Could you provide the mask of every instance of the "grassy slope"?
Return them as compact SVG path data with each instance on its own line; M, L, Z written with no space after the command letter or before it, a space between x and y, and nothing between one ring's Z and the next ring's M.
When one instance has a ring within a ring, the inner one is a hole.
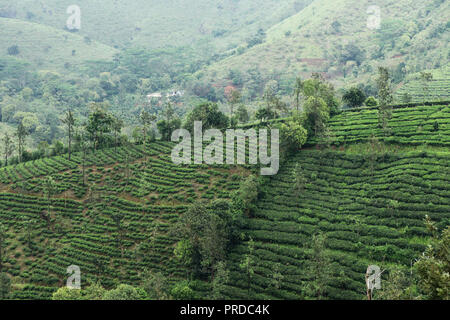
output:
M211 41L213 46L220 50L224 50L230 46L238 44L261 28L265 29L293 14L301 8L298 4L306 1L285 0L281 2L277 0L248 0L244 1L224 0L218 2L206 0L188 1L175 0L169 1L150 0L120 1L97 1L81 0L76 3L82 9L82 20L81 33L92 38L110 45L116 45L120 47L134 45L155 49L156 48L176 46L191 46L198 41ZM17 18L25 19L28 11L35 15L31 20L58 28L63 28L67 19L66 8L74 2L67 0L48 0L45 4L31 0L19 0L13 5L6 0L0 0L0 7L16 8ZM229 31L221 37L216 39L212 36L213 31L225 30Z
M369 60L378 44L376 37L378 32L367 28L367 18L366 9L374 3L368 0L359 1L353 0L315 0L312 4L297 14L286 19L268 30L267 41L249 50L241 55L234 56L213 65L207 69L206 76L217 78L226 77L230 69L246 70L256 66L263 70L263 75L268 76L283 72L283 77L293 77L299 74L305 77L312 72L323 71L323 65L301 59L323 59L334 64L338 53L337 45L344 45L348 43L355 43L365 49ZM383 0L376 3L381 7L382 17L382 24L393 20L401 21L408 29L411 21L418 21L426 27L411 39L410 47L389 49L384 60L371 60L369 64L373 69L381 63L393 66L403 61L407 61L408 68L415 68L418 63L426 61L426 67L434 68L435 62L446 63L448 51L448 35L443 34L441 40L426 38L437 24L449 21L449 2L444 2L438 7L433 6L428 16L418 17L418 12L424 12L433 4L432 0L418 2L413 0L403 0L397 1ZM344 75L337 64L331 67L327 74L333 79L340 78ZM335 33L330 25L337 20L341 25L341 33ZM368 75L360 74L359 80L366 80ZM420 50L420 55L408 52ZM414 5L415 10L404 10ZM388 40L400 41L396 37ZM291 32L290 36L285 36L286 32ZM385 43L388 48L391 43Z
M87 45L82 36L65 31L42 25L13 19L0 18L0 56L6 56L8 48L14 45L19 47L20 53L16 57L25 61L29 62L38 69L59 70L64 70L65 63L69 63L75 69L86 61L97 60L111 60L116 50L110 47L94 41ZM72 55L72 50L75 50L75 55Z

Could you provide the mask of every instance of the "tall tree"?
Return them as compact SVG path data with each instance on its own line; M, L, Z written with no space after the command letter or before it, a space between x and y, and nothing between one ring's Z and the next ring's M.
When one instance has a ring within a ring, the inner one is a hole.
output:
M7 233L6 227L2 224L0 222L0 273L2 272L3 266L3 262L5 254L6 246L6 242L5 244L7 234L6 231Z
M155 115L151 115L146 111L145 110L141 112L140 117L140 121L142 125L143 134L144 150L145 159L144 159L146 162L147 146L148 139L147 135L150 125L156 120L156 116Z
M113 117L107 110L108 105L104 103L102 104L95 103L91 105L91 110L88 121L86 125L86 131L88 132L93 143L93 149L96 150L105 144L105 135L111 132L112 128L113 121Z
M114 117L113 120L112 126L114 134L114 148L116 152L118 144L118 139L124 124L123 120L117 117Z
M308 262L309 262L309 266L307 270L307 273L310 279L310 280L306 285L306 293L309 297L316 298L320 300L326 296L326 289L332 276L331 264L331 260L326 251L326 239L325 235L321 234L317 234L313 236L310 246L311 253L311 257Z
M324 132L326 128L328 121L330 117L330 110L329 108L323 99L319 97L311 96L307 100L304 106L304 113L302 114L304 126L307 131L309 136L317 136Z
M21 121L18 126L16 131L16 135L18 139L18 148L19 158L19 162L23 162L22 161L24 150L24 146L26 137L29 135L29 132L23 125Z
M247 291L248 297L250 300L251 283L254 275L255 259L254 252L255 246L254 242L252 238L251 237L247 244L247 252L239 265L241 270L245 272L247 279Z
M229 280L229 272L226 268L226 263L222 261L220 261L213 267L216 269L215 274L214 280L212 282L212 291L211 298L214 300L222 300L225 298L223 294L225 287Z
M65 123L66 129L67 127L68 141L68 147L69 161L71 160L72 146L73 131L75 124L76 120L72 111L69 109L65 114L63 119L61 120L64 125Z
M8 133L9 132L5 132L4 138L2 140L4 144L4 148L3 150L5 161L5 166L7 166L9 157L11 156L14 150L14 147L13 142L11 138Z
M431 243L419 259L414 265L419 277L419 287L424 294L426 298L433 300L450 300L450 226L447 226L440 235L437 228L428 216L426 216L426 221L427 227L433 235Z
M297 112L301 111L300 110L300 106L301 98L303 90L303 82L300 77L297 77L295 82L294 91L295 107Z
M231 94L228 100L230 107L230 114L232 118L234 116L234 112L236 105L238 105L242 100L242 96L239 90L232 90Z
M378 117L379 124L382 129L387 136L389 132L388 122L392 116L392 107L390 104L392 103L393 99L390 76L388 69L383 67L379 67L378 72L379 70L379 75L376 82L377 83L378 91L379 102Z

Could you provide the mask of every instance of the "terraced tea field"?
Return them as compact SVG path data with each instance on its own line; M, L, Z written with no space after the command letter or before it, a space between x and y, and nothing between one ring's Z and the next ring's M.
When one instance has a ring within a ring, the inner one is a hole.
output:
M137 284L144 269L163 272L173 281L184 276L187 272L173 257L173 245L179 240L176 235L168 235L169 229L192 202L200 198L212 199L229 197L231 191L239 187L239 182L245 170L214 168L203 166L176 166L170 160L171 143L157 142L150 145L148 152L144 155L142 145L103 150L88 154L86 161L86 181L84 185L81 166L82 154L74 154L70 162L67 156L42 159L0 169L0 220L8 229L5 268L13 278L13 299L48 299L57 288L65 283L67 267L73 264L81 268L84 282L97 281L107 287L113 287L117 282ZM47 176L52 176L55 183L51 199L47 197Z
M420 80L420 75L411 76L413 79L400 88L396 93L395 96L398 101L404 101L405 96L410 98L411 102L436 101L448 101L450 98L450 67L448 65L440 69L432 70L433 79L428 83L424 84L424 82Z
M422 219L428 214L440 229L450 224L450 177L449 126L450 110L448 105L394 108L393 117L389 123L392 135L388 137L379 129L376 110L349 111L332 118L330 124L333 146L329 148L315 148L316 140L287 160L278 175L266 178L257 207L243 232L254 240L254 274L248 291L246 273L241 269L242 260L248 252L247 241L234 248L228 259L230 279L224 293L228 298L299 299L307 297L306 289L312 278L308 271L312 255L309 245L313 235L322 232L326 237L327 252L332 260L330 281L325 290L325 297L335 299L363 299L365 295L364 275L368 265L375 264L387 268L397 266L406 270L427 245L430 238ZM80 266L85 284L96 280L109 289L120 283L138 285L145 270L160 271L173 283L185 278L188 270L174 258L173 249L180 236L169 231L192 202L202 199L227 199L248 173L248 168L232 166L179 166L172 163L169 155L174 144L160 141L151 144L146 152L138 145L88 152L85 161L85 175L83 179L83 154L75 153L70 161L67 155L42 159L0 169L0 220L8 229L5 269L13 279L13 299L46 299L65 282L67 266L74 264ZM301 192L293 190L295 172L300 168L305 181ZM199 297L207 296L208 285L197 281L195 289ZM273 280L281 274L280 286L273 286ZM54 183L50 189L48 177L52 177Z
M229 298L286 299L305 299L305 285L311 280L306 273L311 257L311 250L306 247L313 235L322 232L328 237L326 244L330 255L333 259L333 279L326 291L328 299L365 299L365 287L364 276L368 265L373 264L386 267L397 265L406 269L423 252L429 236L423 221L427 213L441 229L450 225L450 109L448 105L394 109L392 119L389 123L392 135L388 137L378 128L377 110L348 111L332 118L330 122L332 149L317 150L314 143L323 142L318 139L308 142L310 147L298 153L284 165L277 176L272 177L264 189L264 195L260 201L254 218L250 220L248 233L254 240L255 273L249 294L246 276L239 267L243 256L248 253L246 242L234 251L232 257L232 286L228 286L227 293ZM306 180L303 192L297 193L293 190L295 169L299 164ZM284 276L279 290L271 287L276 271ZM371 137L375 137L379 140L374 143Z
M435 105L433 106L426 106L395 108L393 114L392 118L388 123L390 130L390 135L386 136L382 129L378 126L378 113L376 109L370 109L358 111L346 111L332 118L330 122L331 139L334 145L341 145L367 142L371 137L375 137L386 143L411 146L424 145L450 147L450 105ZM316 139L309 142L310 146L316 144L320 140Z
M252 281L250 297L260 299L305 299L305 282L311 280L306 274L312 251L305 246L317 232L323 232L328 238L326 243L333 262L333 278L326 291L328 299L363 299L365 295L364 275L369 264L384 266L400 265L407 268L414 259L424 251L428 235L423 221L427 213L440 227L448 226L450 222L450 154L446 152L415 152L378 155L373 163L368 156L337 151L304 150L297 154L264 189L265 195L260 201L254 218L250 220L248 233L255 242L255 273ZM232 256L233 261L232 286L228 287L227 293L230 298L248 298L246 276L238 266L246 252L246 243L235 250ZM304 190L297 194L293 191L294 179L293 170L298 163L302 166L307 181ZM270 288L276 264L283 277L280 289Z

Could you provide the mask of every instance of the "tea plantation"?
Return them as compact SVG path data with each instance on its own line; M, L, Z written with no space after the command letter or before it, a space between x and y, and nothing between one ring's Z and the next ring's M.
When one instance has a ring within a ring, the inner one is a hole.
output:
M394 108L389 138L378 127L376 110L349 111L333 117L330 122L331 133L328 141L312 140L307 147L290 157L282 166L278 175L268 178L262 188L257 206L245 227L246 240L233 249L227 261L231 279L225 289L226 298L299 299L307 297L306 288L311 279L307 272L313 253L309 245L313 236L319 232L326 234L326 251L332 259L331 279L325 291L325 297L335 299L363 299L365 295L364 275L368 265L375 264L388 268L395 266L406 268L424 251L430 237L423 222L426 214L441 228L448 226L450 221L450 107L446 105ZM135 144L81 154L66 155L32 161L0 169L0 222L7 227L5 270L12 278L12 299L49 299L57 288L65 284L67 266L76 265L81 267L83 284L98 280L104 287L113 287L119 283L138 284L145 270L160 271L172 282L185 278L188 270L175 259L173 252L179 236L169 231L191 203L201 199L227 199L248 173L248 169L232 166L180 166L173 164L169 156L173 143L158 141L145 148ZM250 255L254 266L250 286L242 265L243 258ZM294 190L294 171L305 177L301 190ZM249 243L253 243L254 249L249 252Z
M132 145L115 149L107 149L88 154L86 158L86 181L83 185L82 154L73 154L70 162L66 156L42 159L0 169L0 220L8 229L8 233L4 268L13 278L13 299L48 299L57 288L65 284L67 266L78 265L82 271L84 284L99 280L104 287L111 287L118 283L137 284L143 271L147 269L162 272L171 279L182 278L187 271L173 258L173 246L178 240L176 235L168 235L169 228L187 208L189 204L200 198L207 199L227 198L232 191L238 188L241 177L246 174L244 169L232 169L180 166L174 165L170 160L171 143L156 142L147 147L150 151L144 154L142 146ZM48 196L47 180L50 175L54 180L53 192Z

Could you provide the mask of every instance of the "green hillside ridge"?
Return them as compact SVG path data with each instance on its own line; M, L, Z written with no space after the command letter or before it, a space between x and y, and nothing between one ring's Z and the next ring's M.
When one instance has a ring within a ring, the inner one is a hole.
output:
M448 63L448 45L449 41L448 24L450 12L449 3L444 1L423 1L403 0L394 2L387 0L379 1L375 4L381 8L381 30L372 30L367 27L367 8L375 3L368 0L361 1L347 0L330 1L326 0L316 0L306 8L269 29L265 42L254 47L239 55L235 55L206 68L201 75L213 82L219 82L223 79L229 79L229 70L239 70L244 74L254 68L259 68L264 79L293 79L297 76L308 77L313 72L323 72L338 86L358 82L367 82L378 65L386 65L393 68L404 61L408 72L436 68ZM346 52L346 45L355 45L364 52L364 56L359 63L349 59L340 60ZM414 10L403 9L414 5ZM332 26L335 22L338 26Z
M8 56L8 49L14 45L18 46L19 53L15 57L32 64L33 67L42 70L48 70L67 71L68 68L75 70L79 69L85 62L98 60L111 61L117 50L110 47L94 41L88 43L82 36L36 23L27 22L14 19L0 18L0 56Z
M82 19L80 34L88 36L103 43L120 48L138 46L150 49L191 46L206 49L205 42L212 47L212 52L219 52L237 45L256 33L259 28L266 29L302 9L310 0L288 0L281 3L277 0L248 0L244 1L224 0L213 2L208 0L186 1L167 1L163 2L156 0L116 1L112 3L108 1L95 1L81 0L76 3L81 9ZM0 8L6 13L12 14L19 19L32 21L48 25L60 29L64 27L68 16L66 10L74 2L67 0L49 0L44 3L31 0L19 0L12 3L6 0L0 0ZM209 53L210 49L203 53Z
M433 79L428 83L424 84L419 73L408 75L405 82L396 93L396 99L399 101L407 99L416 102L445 100L446 101L450 100L450 64L448 64L444 67L427 71L432 74Z
M330 126L334 142L331 148L308 148L298 152L283 165L278 175L267 178L256 209L243 232L254 240L255 273L249 291L240 264L247 251L247 242L242 243L232 251L228 264L232 277L224 293L229 298L280 298L297 299L307 297L306 287L310 281L306 272L312 252L307 247L313 234L321 231L327 236L326 247L332 258L333 279L327 286L324 297L336 299L364 299L364 272L369 264L409 268L410 262L422 253L429 239L423 220L427 213L441 229L449 224L450 188L449 180L450 156L448 149L450 110L447 105L394 109L391 125L394 139L383 141L373 122L373 110L346 112L331 119ZM186 270L173 255L174 245L179 239L169 231L191 204L197 200L227 199L248 173L247 169L231 166L178 166L171 163L170 152L174 144L160 141L151 144L145 154L141 145L99 150L87 156L87 183L83 186L82 155L77 152L69 162L67 155L42 159L0 168L0 222L8 228L5 269L13 279L13 299L47 299L59 287L64 285L67 266L74 264L82 268L84 282L97 281L109 288L119 283L138 285L145 269L164 273L171 283L186 278ZM293 172L300 166L306 180L302 193L293 192ZM278 287L269 286L276 266L283 276ZM50 201L45 195L48 176L56 182ZM199 296L205 296L209 284L197 282L193 286ZM430 130L429 125L433 121L439 121L438 130ZM374 134L379 140L368 139Z

